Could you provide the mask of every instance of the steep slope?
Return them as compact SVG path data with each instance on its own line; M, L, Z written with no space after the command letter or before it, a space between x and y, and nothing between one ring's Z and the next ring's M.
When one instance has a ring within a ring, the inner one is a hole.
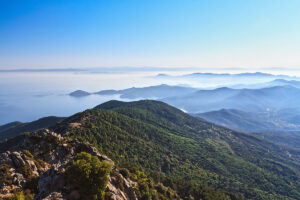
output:
M149 174L167 184L180 182L184 180L198 184L205 184L241 195L250 199L296 199L300 196L299 173L299 151L287 152L284 148L254 137L217 126L190 116L173 107L161 102L149 101L125 102L111 101L98 106L94 109L79 113L66 119L52 129L68 136L88 141L114 160L118 166L130 166L135 165L142 168Z
M22 133L27 132L33 131L44 128L47 128L54 125L59 122L63 120L65 118L61 117L50 116L48 117L41 118L35 121L26 123L18 122L14 122L1 126L0 127L0 142L6 139L8 139L18 135Z

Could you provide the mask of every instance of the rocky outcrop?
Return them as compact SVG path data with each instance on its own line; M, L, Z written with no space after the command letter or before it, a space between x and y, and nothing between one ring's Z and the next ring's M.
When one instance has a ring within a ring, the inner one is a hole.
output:
M10 157L12 161L13 162L15 167L18 168L23 167L25 164L25 162L21 156L22 155L18 152L12 152L10 155Z
M109 182L107 187L107 191L111 193L111 199L116 200L124 200L128 199L133 200L137 200L134 189L134 185L135 183L131 181L126 179L120 174L118 174L118 178L121 178L122 180L123 186L122 191L118 185L116 178L117 177L111 176L109 178Z
M63 200L64 199L62 194L58 192L52 192L52 193L48 195L48 196L43 199L44 200Z
M100 161L104 161L109 162L113 167L115 163L106 156L99 153L96 148L87 143L81 142L77 139L73 140L69 138L63 137L59 134L58 134L45 129L44 130L28 135L20 142L0 154L0 164L1 168L0 175L1 180L7 180L0 185L0 200L10 195L15 191L22 191L31 184L35 182L37 186L38 193L35 194L35 200L52 200L62 199L75 200L80 199L80 195L79 191L67 185L64 175L64 171L67 164L75 158L78 153L85 152L97 157ZM109 176L109 181L107 187L106 192L110 194L110 199L127 200L137 200L134 187L135 183L119 174L117 169L114 167L113 171ZM123 186L121 188L116 182L116 175L122 179Z

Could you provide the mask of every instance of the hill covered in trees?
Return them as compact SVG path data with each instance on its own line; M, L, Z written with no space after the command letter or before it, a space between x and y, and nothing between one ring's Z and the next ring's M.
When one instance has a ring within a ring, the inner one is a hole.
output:
M300 195L300 187L299 180L300 176L299 151L285 148L255 137L220 127L193 117L173 107L161 102L145 100L145 101L130 102L110 101L94 108L71 116L52 128L54 131L62 133L66 136L87 141L97 147L100 152L107 155L116 162L117 166L132 169L138 168L143 170L157 182L161 182L177 191L182 198L186 198L190 195L197 194L205 185L239 195L249 199L297 199Z

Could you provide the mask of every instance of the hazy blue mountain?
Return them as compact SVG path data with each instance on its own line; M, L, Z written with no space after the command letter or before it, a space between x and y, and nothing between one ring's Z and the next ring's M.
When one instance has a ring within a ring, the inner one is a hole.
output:
M278 83L273 83L267 84L265 83L270 82L276 79L296 80L300 81L300 78L298 77L283 75L276 75L265 73L257 72L255 73L241 73L237 74L221 73L196 73L181 75L175 75L159 74L153 78L155 78L161 81L169 81L176 82L183 84L187 84L196 88L200 88L211 89L221 87L227 87L239 89L249 88L256 89L264 87L268 87L277 86ZM283 85L281 83L278 85Z
M65 118L61 117L50 116L48 117L41 118L35 121L26 123L18 122L14 122L0 126L0 141L11 138L25 132L39 130L37 129L47 128L54 125L59 122L63 120Z
M292 86L298 88L300 88L300 81L292 80L280 79L276 79L274 80L261 83L249 84L239 84L231 86L231 88L238 89L257 89L269 87L280 86Z
M97 92L96 92L92 94L102 95L112 95L119 94L121 98L128 99L149 99L149 98L153 99L170 97L180 95L185 95L195 91L197 90L194 88L178 86L172 86L164 84L161 85L153 86L139 88L135 87L130 88L122 90L104 90ZM79 90L81 91L76 91L71 93L70 95L75 96L79 96L90 95L91 93Z
M286 75L275 75L267 73L257 72L253 72L255 73L240 73L236 74L224 73L194 73L182 75L177 76L173 76L165 74L159 74L156 76L161 77L188 77L192 78L211 77L248 77L257 77L262 78L260 77L269 78L271 77L276 78L295 78L297 77L293 77Z
M192 88L177 86L171 86L163 84L162 85L146 87L142 88L135 88L135 87L127 89L120 91L121 97L122 98L130 99L145 98L163 98L175 96L179 95L183 95L196 91L196 89Z
M167 98L161 100L165 102L179 108L186 110L187 112L194 113L205 112L223 109L236 109L248 112L264 112L270 110L278 110L290 108L299 108L300 106L298 102L300 95L300 90L294 87L290 86L276 86L274 87L258 89L240 89L220 88L212 90L201 90L187 95Z
M295 87L300 88L300 81L292 80L278 79L276 79L271 82L271 83L279 85L281 84L284 85L289 85Z
M116 90L104 90L100 91L93 94L104 95L110 95L119 94L120 91Z
M82 97L90 95L91 94L87 92L82 90L77 90L75 91L70 93L69 95L75 97Z

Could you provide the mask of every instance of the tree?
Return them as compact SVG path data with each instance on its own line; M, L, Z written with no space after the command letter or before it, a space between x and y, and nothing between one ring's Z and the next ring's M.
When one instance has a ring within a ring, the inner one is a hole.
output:
M77 155L77 159L69 163L66 170L66 174L68 182L75 188L78 188L82 199L93 199L97 200L102 199L105 190L108 182L108 176L112 168L111 164L105 161L101 162L97 157L85 152L82 152Z

